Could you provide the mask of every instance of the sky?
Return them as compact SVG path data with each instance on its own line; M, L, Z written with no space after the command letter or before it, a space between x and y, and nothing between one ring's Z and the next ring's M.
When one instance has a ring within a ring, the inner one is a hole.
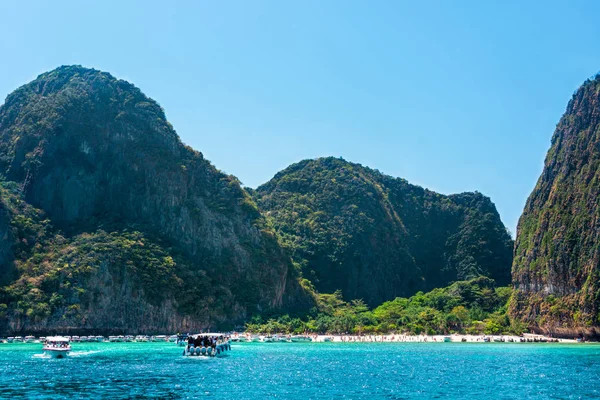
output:
M339 156L444 194L478 190L494 200L503 221L513 234L526 200L539 177L554 129L574 91L586 80L600 71L599 23L600 3L577 1L356 1L348 0L258 1L39 1L29 0L0 3L0 103L12 90L61 65L77 64L105 71L133 83L160 104L183 141L204 154L218 169L236 176L248 187L256 187L290 164L310 157Z

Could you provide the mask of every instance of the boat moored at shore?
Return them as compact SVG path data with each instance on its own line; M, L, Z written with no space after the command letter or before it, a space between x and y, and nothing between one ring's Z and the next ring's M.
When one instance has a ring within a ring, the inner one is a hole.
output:
M306 342L311 342L313 341L311 337L306 335L294 335L292 336L291 336L290 340L295 343Z
M188 334L179 334L175 336L177 337L176 338L175 342L177 346L186 346L188 343Z
M291 338L290 335L276 335L276 341L279 342L287 343L291 342Z

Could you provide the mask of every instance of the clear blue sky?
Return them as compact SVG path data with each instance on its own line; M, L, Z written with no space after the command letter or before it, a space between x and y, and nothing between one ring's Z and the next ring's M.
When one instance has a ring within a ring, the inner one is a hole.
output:
M553 130L573 92L583 81L600 70L599 24L600 6L596 2L446 1L209 1L117 1L7 1L0 4L0 98L45 71L64 64L78 64L104 70L135 84L160 103L184 142L203 152L219 169L238 176L246 186L256 187L292 162L333 154L446 194L477 190L493 198L506 225L513 233L526 199L540 174Z

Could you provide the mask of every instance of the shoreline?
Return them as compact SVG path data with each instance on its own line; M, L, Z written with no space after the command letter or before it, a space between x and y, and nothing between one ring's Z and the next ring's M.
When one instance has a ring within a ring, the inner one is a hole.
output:
M318 343L553 343L576 344L592 344L600 342L591 340L579 341L577 339L555 338L539 334L526 333L521 336L513 335L479 335L465 334L431 335L390 334L370 335L326 335L312 334L298 335L307 338L305 342ZM253 337L261 337L259 342L264 343L263 338L267 336L275 337L275 342L285 343L290 341L290 334L280 334L266 335L234 332L228 335L233 342L244 343L257 342L249 339ZM156 343L174 343L167 339L169 335L162 335L163 338L156 340L152 339L143 341L133 340L110 340L106 337L99 341L91 340L84 340L80 343L96 342L101 343L141 343L145 342ZM31 341L21 341L13 343L40 343L41 338L33 337ZM243 337L248 339L240 342L236 339ZM7 343L6 338L1 338L0 343ZM282 340L279 338L288 338Z
M523 336L511 335L479 335L461 334L439 335L416 335L396 334L374 335L315 335L304 335L311 338L313 343L407 343L494 343L563 343L567 344L598 343L594 341L579 342L575 339L555 338L543 335L535 334L523 334ZM238 336L250 336L245 333ZM286 335L276 334L276 336L288 336ZM444 338L449 338L449 341Z
M369 343L436 343L449 342L444 338L450 338L450 342L455 343L487 343L486 338L491 342L518 343L578 343L576 339L567 339L551 338L543 335L525 334L522 337L514 335L474 335L462 334L440 335L401 335L388 334L386 335L365 335L361 336L351 335L317 335L315 342L325 342L325 338L333 338L332 342Z

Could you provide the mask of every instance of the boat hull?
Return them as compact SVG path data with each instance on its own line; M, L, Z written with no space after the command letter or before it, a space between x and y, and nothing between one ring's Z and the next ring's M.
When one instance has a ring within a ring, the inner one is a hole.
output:
M43 349L45 353L45 354L51 357L51 358L55 358L59 359L67 357L70 351L70 349L49 349L45 348Z
M198 347L198 348L193 347L184 349L183 355L187 357L224 357L227 353L231 351L231 347L230 343L225 343L217 345L214 349L208 348L203 347L203 348Z
M300 343L304 342L309 343L307 342L312 342L312 338L303 336L299 337L296 337L292 336L291 339L292 342L296 343Z

